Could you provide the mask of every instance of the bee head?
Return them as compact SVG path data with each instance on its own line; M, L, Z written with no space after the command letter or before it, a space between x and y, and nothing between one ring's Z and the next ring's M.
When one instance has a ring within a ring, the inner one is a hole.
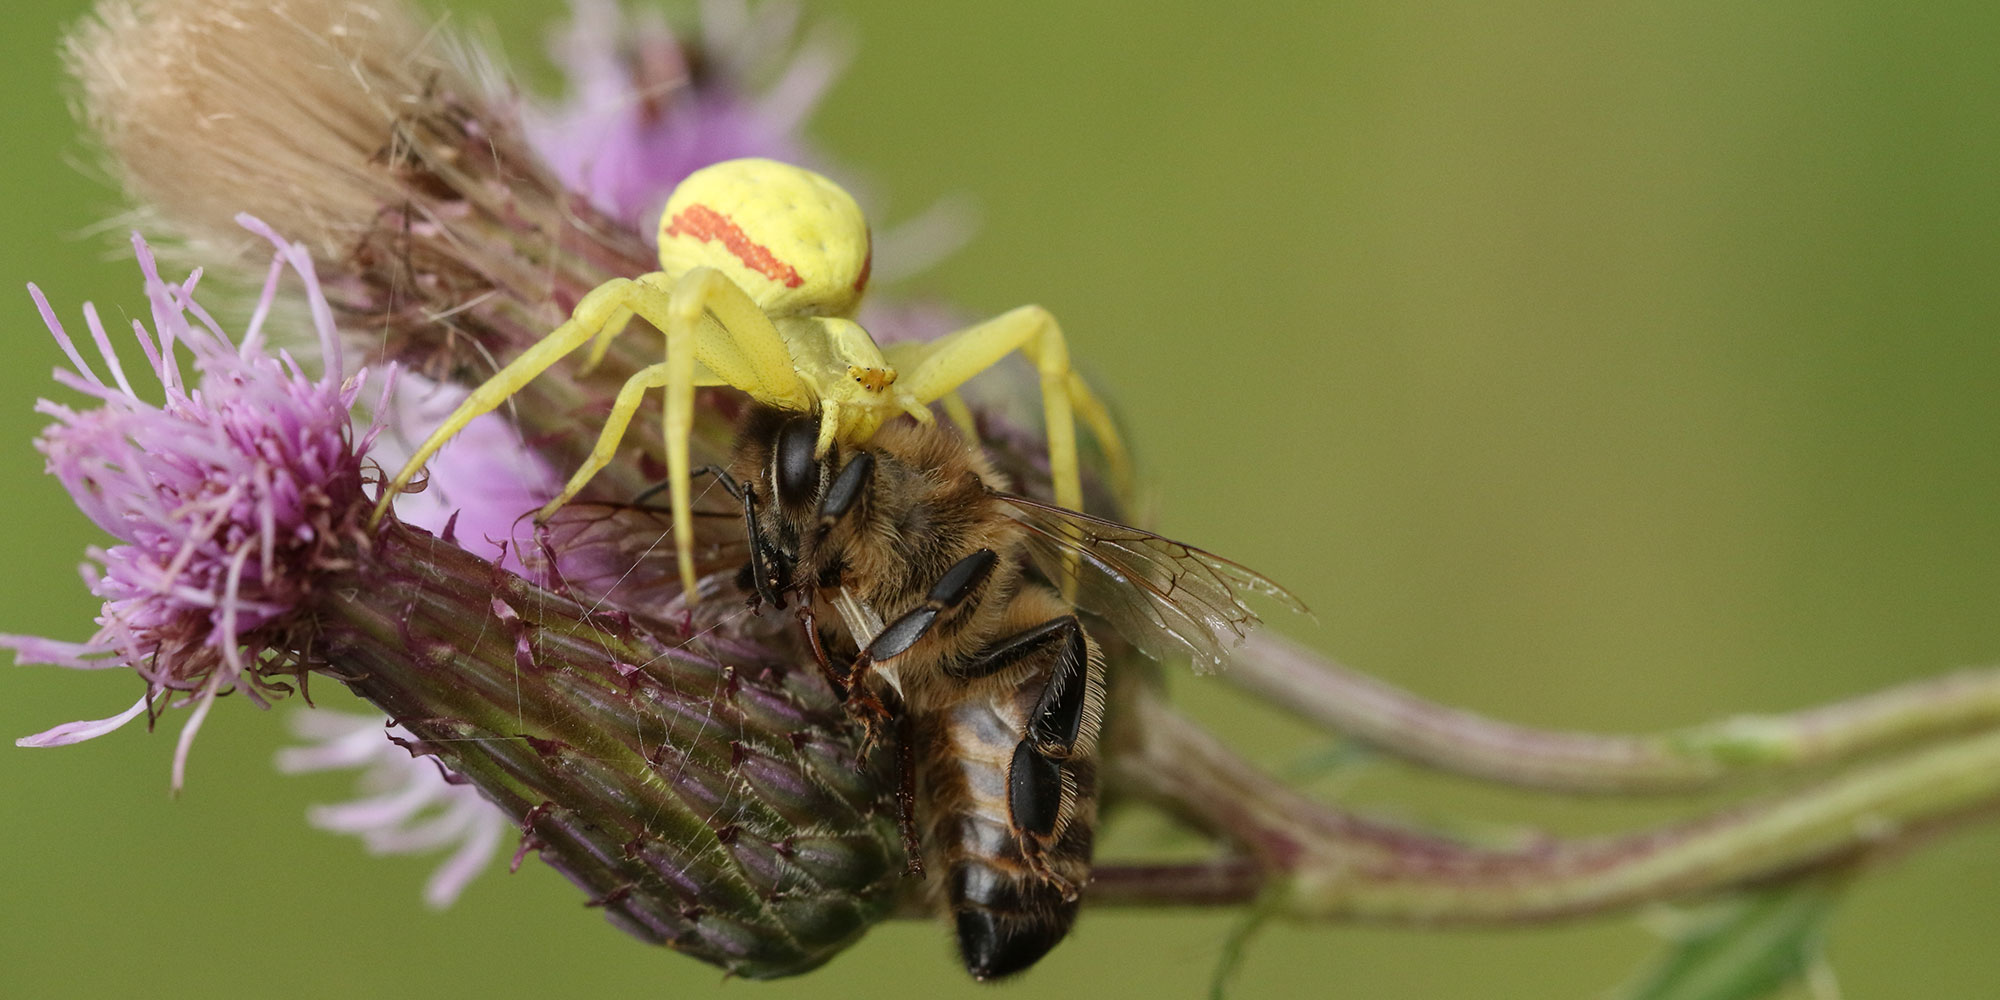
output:
M842 522L866 521L875 464L874 457L866 447L830 447L824 455L816 456L821 426L820 416L766 410L763 420L746 438L763 443L763 448L752 450L768 489L770 517L753 523L753 532L765 536L765 560L838 573L844 545L828 542Z

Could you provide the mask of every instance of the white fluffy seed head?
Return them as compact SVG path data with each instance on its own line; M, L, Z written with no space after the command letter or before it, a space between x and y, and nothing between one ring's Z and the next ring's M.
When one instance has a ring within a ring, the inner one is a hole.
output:
M232 219L246 211L308 245L318 259L339 259L372 224L382 208L401 200L393 175L383 167L395 158L398 127L426 94L447 90L469 93L456 70L433 50L418 15L393 0L106 0L66 40L66 62L78 85L80 110L134 200L153 209L190 240L228 246L245 243Z

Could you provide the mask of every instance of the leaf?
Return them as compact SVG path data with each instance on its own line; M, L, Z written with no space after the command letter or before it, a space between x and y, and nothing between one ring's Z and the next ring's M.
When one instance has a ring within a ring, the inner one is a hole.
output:
M1379 760L1379 751L1367 744L1354 739L1339 739L1303 755L1285 766L1281 772L1284 779L1290 782L1300 782L1329 777L1348 777Z
M1722 906L1724 912L1688 931L1670 946L1663 958L1640 982L1620 995L1622 1000L1753 1000L1771 995L1791 983L1806 977L1820 957L1824 925L1837 900L1841 880L1820 877L1746 892Z
M1251 906L1224 942L1209 984L1209 1000L1227 1000L1229 985L1243 966L1250 942L1277 913L1278 899L1274 893L1267 892Z

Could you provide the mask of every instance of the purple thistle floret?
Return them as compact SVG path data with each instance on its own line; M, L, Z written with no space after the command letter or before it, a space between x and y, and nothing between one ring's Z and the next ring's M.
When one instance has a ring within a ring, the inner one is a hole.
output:
M697 169L737 157L764 157L841 174L800 135L803 128L848 61L850 47L840 32L818 24L801 32L802 7L797 3L709 0L701 4L697 37L682 38L652 9L625 13L614 0L572 0L572 20L552 44L552 56L568 81L562 101L527 103L521 114L529 144L568 190L584 195L599 210L634 227L649 243L657 239L658 214L676 185ZM897 224L876 229L873 280L878 286L921 271L959 250L977 227L977 212L962 200L944 200ZM929 335L943 331L925 326L913 328Z
M524 531L526 519L560 489L561 483L542 454L523 442L518 431L497 412L478 417L428 464L426 489L397 496L393 509L400 520L452 539L459 547L511 571L520 572L519 540L533 533ZM414 444L445 419L469 391L460 385L437 383L414 374L398 373L395 392L378 419L395 432L382 435L370 450L370 459L386 468L399 468L414 450Z
M319 829L360 837L371 853L398 854L453 848L451 855L438 867L425 886L424 900L435 909L450 906L477 875L489 866L513 823L471 784L450 776L431 758L412 755L408 748L415 738L401 727L387 726L381 716L362 716L324 710L295 712L290 720L297 735L309 743L280 750L277 759L278 770L289 774L361 768L362 798L340 804L315 806L308 813L310 823Z
M28 286L42 316L73 368L54 372L57 381L101 403L84 411L43 399L36 408L55 419L36 444L82 511L121 544L90 550L83 578L104 602L95 636L81 644L18 636L0 637L19 660L77 668L132 667L146 682L146 692L130 710L109 719L69 724L17 741L22 746L63 746L109 732L141 713L194 704L175 753L172 784L181 786L190 742L216 697L237 690L258 703L289 688L266 675L282 672L283 642L288 617L309 595L319 567L328 564L360 501L363 440L357 444L349 415L364 376L342 380L334 320L304 246L285 242L258 220L245 216L237 221L275 246L268 277L240 340L235 343L193 298L200 272L175 285L162 279L150 248L136 233L132 239L154 321L151 331L135 320L134 333L165 395L158 405L142 398L125 374L95 309L86 303L84 315L109 383L87 362L37 287ZM262 334L287 268L301 279L326 369L313 378L287 353L269 354ZM188 351L198 378L190 384L177 353Z
M574 0L572 26L556 40L553 55L568 79L571 92L557 105L525 109L529 140L568 189L586 195L600 209L639 228L648 238L672 186L697 169L727 159L758 155L795 163L812 161L797 133L846 61L844 48L822 33L792 47L801 10L793 3L764 3L753 9L741 0L712 0L701 7L701 38L686 46L654 11L625 15L614 0ZM791 55L762 93L751 93L748 82L788 50Z

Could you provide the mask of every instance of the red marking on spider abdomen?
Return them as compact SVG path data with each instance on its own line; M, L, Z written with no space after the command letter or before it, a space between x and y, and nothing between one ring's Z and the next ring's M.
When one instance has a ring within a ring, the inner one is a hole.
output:
M755 242L729 217L701 204L693 204L676 213L663 231L669 237L686 235L701 241L718 241L747 268L789 288L798 288L804 280L794 268L771 253L769 249Z

